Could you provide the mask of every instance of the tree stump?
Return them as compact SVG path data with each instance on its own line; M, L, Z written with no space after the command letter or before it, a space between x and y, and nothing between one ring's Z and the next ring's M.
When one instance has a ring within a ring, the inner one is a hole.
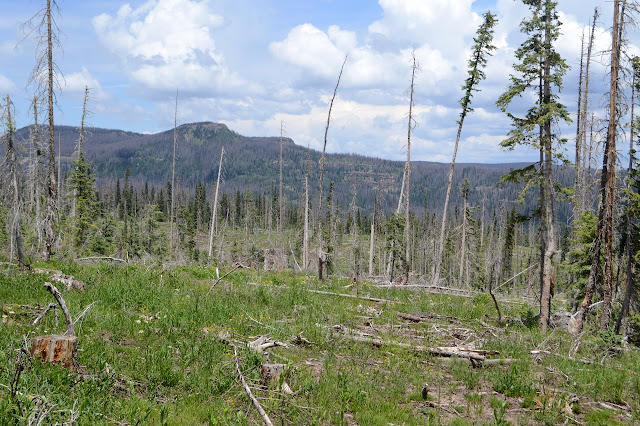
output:
M40 359L45 362L60 363L66 368L71 368L75 359L77 358L77 350L78 342L76 336L56 335L35 336L32 340L32 345L30 351L31 357Z

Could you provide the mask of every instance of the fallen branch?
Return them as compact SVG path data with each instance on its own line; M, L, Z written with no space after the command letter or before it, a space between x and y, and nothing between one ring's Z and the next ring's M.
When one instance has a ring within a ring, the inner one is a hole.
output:
M226 273L226 274L219 278L217 280L210 288L206 294L205 297L209 295L209 294L218 283L223 279L235 271L240 268L250 268L246 266L245 266L238 262L232 270Z
M271 339L269 334L260 336L255 340L246 344L246 346L255 351L259 352L263 352L267 349L274 347L283 346L287 347L287 344L285 343L272 340Z
M232 345L234 352L234 357L236 365L236 369L242 384L247 394L261 416L264 424L268 426L273 426L272 422L262 406L252 393L250 388L247 383L240 369L239 361L236 347Z
M100 301L95 301L90 304L78 315L73 323L75 325L78 321L84 317L93 306L95 304L99 302Z
M577 361L586 364L590 365L594 363L593 362L589 360L580 358L576 358L571 356L566 356L556 353L551 352L546 350L531 350L530 353L532 355L550 355L574 361Z
M75 261L79 261L98 260L110 260L115 262L126 263L127 263L127 261L123 259L113 257L109 256L94 256L92 257L77 258L73 260Z
M62 296L58 290L53 284L49 282L45 282L44 286L54 297L60 306L64 314L65 318L68 328L64 335L67 336L75 336L74 325L70 312Z
M54 310L56 314L56 320L57 318L57 304L53 303L50 303L38 317L33 321L32 326L36 326L44 317L47 314L49 310L54 309Z
M448 319L454 321L461 322L465 322L460 318L451 316L435 314L436 313L426 313L422 315L414 315L400 312L399 311L397 315L404 319L415 322L422 322L428 319Z
M30 353L31 357L38 358L48 362L61 363L67 368L71 368L77 360L77 345L78 341L74 329L74 325L68 308L62 296L55 286L49 282L45 282L44 287L51 292L63 311L68 328L64 335L51 335L37 336L33 338Z

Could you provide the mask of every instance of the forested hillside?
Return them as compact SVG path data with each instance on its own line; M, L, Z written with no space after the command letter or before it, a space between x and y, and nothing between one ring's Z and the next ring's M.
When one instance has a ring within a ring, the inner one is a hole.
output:
M210 193L216 181L220 150L225 147L221 191L231 194L248 190L259 193L270 193L279 183L280 137L245 137L229 129L224 124L206 122L180 125L177 129L176 174L178 188L189 191L198 183L205 186ZM98 185L113 185L117 179L124 180L126 170L129 169L129 182L139 189L145 184L158 189L164 187L171 179L173 130L150 135L114 130L94 128L89 130L84 147L87 159L92 162ZM348 208L355 195L356 205L367 211L372 211L377 196L380 207L389 213L396 208L402 184L404 163L352 154L327 154L325 181L334 182L335 201L342 208ZM461 164L455 169L453 185L457 189L465 178L471 182L468 201L472 205L483 205L489 212L517 202L522 186L510 184L499 185L503 176L513 169L525 167L526 163L500 164ZM317 186L321 153L295 144L292 139L284 137L283 142L283 166L284 195L288 202L297 202L302 197L307 157L310 161L309 177L311 197L317 196ZM426 208L433 213L442 211L448 164L414 161L412 167L413 178L412 207L419 212ZM80 130L70 126L56 126L55 135L60 144L62 176L70 170ZM573 181L573 170L569 168L558 168L558 180L565 187ZM16 131L16 140L24 146L28 145L32 125ZM531 215L535 207L535 195L529 195L520 210L522 215ZM559 205L559 219L561 223L568 223L570 211L568 205ZM461 205L460 191L455 190L452 199L453 205Z

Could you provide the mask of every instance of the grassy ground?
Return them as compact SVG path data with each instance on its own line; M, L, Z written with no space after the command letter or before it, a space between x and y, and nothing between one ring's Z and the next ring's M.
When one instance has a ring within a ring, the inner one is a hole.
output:
M74 317L92 302L98 301L75 328L79 339L78 372L30 360L18 377L20 347L29 347L32 336L64 332L64 321L49 313L36 328L30 325L42 308L54 300L43 286L47 275L10 271L0 274L0 424L60 424L74 420L77 424L226 425L262 423L238 380L231 341L246 342L266 334L288 346L274 348L267 354L258 354L242 346L239 350L240 368L275 425L317 424L404 425L423 424L632 424L640 419L640 355L636 349L620 351L615 337L590 331L577 339L558 330L542 335L532 323L534 308L521 304L503 303L506 324L498 326L492 299L483 295L467 298L392 289L379 289L366 282L352 283L338 278L320 282L296 273L265 273L250 269L235 270L208 294L216 270L202 267L168 269L138 265L57 263L48 265L86 282L87 291L62 291ZM456 346L500 351L488 358L510 359L504 363L474 369L467 360L434 357L414 347ZM261 389L260 365L266 362L286 364L282 379ZM392 300L397 303L376 302L311 293L307 289L364 295ZM352 341L344 331L384 340L383 345ZM400 318L398 312L425 316L426 320L417 324ZM281 390L285 381L294 392L292 396ZM535 356L531 350L547 351Z

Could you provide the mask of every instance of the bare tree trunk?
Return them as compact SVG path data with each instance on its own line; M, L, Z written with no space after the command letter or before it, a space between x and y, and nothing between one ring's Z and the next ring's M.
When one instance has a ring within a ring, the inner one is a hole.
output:
M49 261L53 251L53 247L55 240L55 235L54 224L56 212L57 189L56 176L55 156L54 113L54 96L53 92L54 82L53 43L52 13L51 0L47 0L46 12L47 30L47 47L48 83L47 88L48 104L49 138L49 179L47 205L45 220L45 230L46 234L45 251L45 260Z
M279 204L278 227L278 232L280 239L280 244L281 248L284 248L283 241L283 228L282 219L284 210L283 209L283 123L281 120L280 133L280 146L279 169Z
M348 56L347 54L343 62L329 107L327 122L325 130L323 149L320 166L319 189L318 229L318 277L321 281L323 278L323 273L324 253L322 229L323 207L323 182L327 140L333 104L337 95L337 92L343 72Z
M632 242L631 237L632 232L631 213L627 210L626 225L625 256L627 260L626 263L626 286L625 293L621 310L615 326L615 334L620 333L622 323L628 314L631 296L634 291L634 281L632 276L633 270L632 271L633 259L631 249ZM639 70L634 65L632 86L631 105L629 151L629 163L627 173L627 184L630 189L630 181L633 170L634 162L634 149L635 125L636 127L634 110L635 104L637 79Z
M303 242L303 269L306 270L309 266L309 184L310 164L311 166L310 157L311 151L308 145L306 162L305 181L305 196L304 219Z
M176 156L177 134L177 118L178 96L178 90L176 90L174 122L173 152L172 163L171 195L170 220L170 230L169 245L170 255L173 256L174 234L174 220L175 198L176 189L175 186L175 162Z
M464 197L463 210L463 222L462 226L461 249L460 263L459 274L459 279L458 277L459 284L464 284L463 279L464 270L466 262L465 257L466 259L466 238L467 216L467 199L468 198ZM463 288L466 285L462 285Z
M616 147L617 117L618 83L621 30L620 14L620 0L614 0L614 19L612 31L612 40L609 103L609 118L606 147L608 162L604 225L605 263L604 274L604 301L602 313L600 320L600 327L603 331L608 329L612 310L613 290L613 221L615 197L616 161L617 154ZM622 7L624 14L624 3Z
M413 59L411 84L410 89L410 99L408 123L407 134L407 161L405 167L406 185L405 208L405 227L404 231L405 249L405 276L404 283L409 284L409 275L411 267L410 256L411 249L410 240L410 185L411 163L411 131L414 125L412 116L413 108L414 84L416 71L419 67L415 55L415 50L412 54Z
M583 116L583 90L584 68L584 31L583 31L581 43L581 52L579 78L578 97L576 124L575 152L574 185L575 190L573 210L573 220L575 221L579 218L581 211L581 204L580 200L582 193L582 188L580 188L581 180L581 170L582 146L584 129Z
M215 232L216 220L216 215L218 203L218 198L220 181L221 171L224 153L224 147L222 147L219 166L218 174L215 192L213 205L212 210L212 218L209 237L208 257L210 258L213 253L213 240Z
M581 144L582 144L583 157L585 156L586 144L586 123L589 105L588 103L589 93L590 71L590 65L595 35L595 31L598 14L598 8L595 8L589 41L587 49L587 54L584 79L585 81L582 105L582 109L580 112L581 117L580 119L583 129L581 134L582 138ZM579 202L580 204L580 213L584 212L588 203L587 199L590 192L590 185L587 184L587 179L584 160L580 171L580 182L579 186L581 190ZM593 126L593 121L590 125Z
M18 179L18 168L14 143L14 132L15 128L11 113L12 103L8 94L5 99L6 101L6 111L7 131L5 135L5 139L7 143L6 154L10 172L11 184L13 191L13 217L11 221L11 234L12 248L15 247L16 252L19 265L24 267L24 259L22 239L21 220L21 215L22 203Z

